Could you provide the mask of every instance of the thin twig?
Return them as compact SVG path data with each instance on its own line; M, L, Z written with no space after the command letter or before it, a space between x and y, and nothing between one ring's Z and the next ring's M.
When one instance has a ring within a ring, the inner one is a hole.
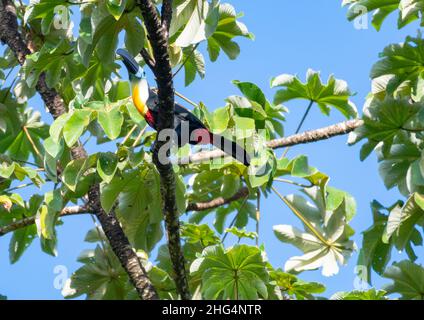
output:
M96 229L100 242L101 249L104 256L108 264L111 269L113 268L113 265L108 256L106 250L106 244L103 238L102 232L98 223L97 222L97 221L93 214L90 214L90 216Z
M313 105L314 101L312 100L310 100L310 102L299 124L295 132L295 134L298 134L300 131L311 109ZM282 156L285 157L287 154L290 148L291 147L287 147L284 151Z
M241 210L245 205L246 204L249 197L247 195L243 200L243 201L237 211L237 212L229 226L228 229L231 229L235 224L239 215ZM228 230L227 232L226 230L222 238L221 237L221 242L222 244L225 240L228 234Z
M197 108L195 107L198 107L198 104L197 104L191 100L180 93L176 91L175 90L175 95L182 99L193 106L193 107Z
M32 147L37 155L40 159L41 160L43 160L43 157L38 149L31 136L26 126L22 126L23 130L29 141L32 146Z
M11 68L5 77L5 79L4 79L2 84L3 86L6 82L8 78L15 68L15 66Z
M274 178L274 181L282 182L285 183L290 184L304 188L310 188L314 186L314 184L310 183L312 184L307 185L299 183L296 182L291 180L279 178Z
M15 187L10 188L3 191L1 192L5 193L9 193L15 190L16 190L28 187L34 185L34 183L32 182L30 183L22 184Z
M136 129L138 126L137 124L133 126L124 138L122 142L119 144L124 145L125 145L125 144L128 140L132 134Z
M132 146L134 149L137 145L138 146L139 143L147 128L147 125L145 125L145 127L141 130L139 134L135 140Z
M328 242L314 227L294 206L272 186L273 187L271 187L274 192L291 210L305 225L322 243L328 246L331 246Z
M256 241L256 246L259 247L259 232L260 214L260 205L261 193L259 187L257 190L257 198L256 215L256 234L257 232Z
M194 53L197 48L198 47L200 43L196 43L198 44L194 45L191 51L186 57L182 64L179 67L174 73L172 77L175 78L175 77L181 70L185 65Z

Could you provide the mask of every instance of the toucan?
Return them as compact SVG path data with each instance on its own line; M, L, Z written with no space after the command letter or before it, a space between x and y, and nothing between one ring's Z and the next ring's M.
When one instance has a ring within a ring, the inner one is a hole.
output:
M181 147L188 143L192 145L205 144L212 144L245 165L250 166L250 157L244 148L235 142L227 139L221 135L212 133L193 113L179 104L175 102L174 115L174 129L176 134L178 147ZM153 129L157 130L157 126L159 107L159 101L157 93L149 87L144 70L136 61L133 56L123 49L118 49L117 54L122 57L123 62L128 72L131 86L132 100L139 113L144 117L146 121Z

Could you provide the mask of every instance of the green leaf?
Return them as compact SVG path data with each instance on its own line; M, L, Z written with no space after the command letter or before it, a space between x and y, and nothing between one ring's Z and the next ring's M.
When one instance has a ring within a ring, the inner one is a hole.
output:
M162 217L161 203L160 184L158 173L153 169L146 167L139 171L135 171L124 176L125 183L124 187L119 194L118 201L118 206L116 209L117 216L122 224L125 232L131 242L135 248L144 250L149 253L162 237L162 229L161 225Z
M379 30L384 20L392 13L397 10L399 10L398 19L398 27L399 29L412 22L418 19L422 14L424 6L421 0L410 0L406 1L402 0L345 0L342 5L350 5L347 16L350 21L355 19L364 14L369 14L374 11L372 23L376 30Z
M180 18L176 14L176 22L171 22L170 33L171 37L177 32L181 24L185 23L185 25L181 32L175 40L175 44L180 47L187 47L205 40L213 34L217 26L219 17L218 2L214 0L212 3L202 0L188 0L189 4L183 3L179 6L189 6L191 10ZM185 8L177 8L176 13ZM182 19L186 22L181 21Z
M283 198L285 203L290 209L302 222L306 231L304 232L297 228L289 225L278 225L274 226L274 232L278 239L283 242L292 244L302 251L305 255L291 257L286 263L284 268L286 272L299 272L307 270L314 270L321 267L323 276L331 276L337 274L339 270L338 264L346 264L348 259L356 249L356 245L350 238L354 233L347 223L352 216L350 199L349 195L345 194L345 199L335 208L331 212L328 208L334 207L334 203L330 204L332 200L325 185L318 187L313 187L302 190L313 201L313 205L299 196L291 195Z
M320 109L325 115L329 115L330 111L330 107L334 107L347 118L357 118L357 110L355 104L349 99L352 95L345 81L336 79L331 74L326 85L322 83L319 72L308 69L306 83L302 83L296 76L285 74L278 76L271 81L271 87L281 87L286 88L277 91L274 98L274 103L278 104L290 101L296 99L303 99L314 102L318 105Z
M92 111L90 110L75 110L68 120L64 125L63 130L63 135L66 143L70 148L76 143L90 122L90 118Z
M401 299L406 300L423 300L424 298L423 291L424 293L424 268L420 265L405 260L398 263L394 263L392 266L387 269L383 276L386 278L393 280L393 283L385 286L383 289L387 291L388 294L398 293L401 295Z
M313 294L321 293L325 291L325 286L319 283L315 282L306 282L299 279L295 276L291 274L282 271L279 269L277 270L273 270L270 272L270 276L273 281L280 290L284 293L299 300L313 300L314 298Z
M127 20L124 21L125 37L125 45L128 51L135 56L139 54L141 50L144 46L146 41L146 36L144 28L137 18L137 16L135 13L131 13L125 16Z
M357 265L364 266L368 269L366 281L371 282L371 268L380 275L383 273L391 258L391 252L393 245L390 243L383 242L383 234L384 234L387 222L387 216L385 213L390 212L391 208L384 208L381 204L374 200L371 204L371 206L373 213L373 224L366 231L362 232L363 236L362 245L359 255Z
M219 20L215 31L207 40L208 45L207 48L209 55L211 61L216 61L222 49L229 58L233 60L237 58L240 53L240 47L233 39L236 37L243 37L251 39L254 38L253 34L249 33L247 27L236 18L241 17L237 14L233 6L227 3L219 4Z
M350 292L338 292L331 296L330 300L389 300L386 296L386 291L382 290L377 290L373 288L366 291L357 291L357 290Z
M384 100L374 99L364 109L364 125L359 128L355 131L355 143L365 138L374 143L383 142L383 148L382 150L386 156L391 148L395 140L399 136L415 129L411 124L417 114L422 106L421 104L417 103L412 104L406 99L394 99L387 96Z
M114 140L119 137L122 127L124 119L121 113L118 108L114 108L108 111L98 111L98 122L105 132L107 136L110 140Z
M53 141L55 140L51 137L48 137L48 138L44 140L44 148L47 153L53 158L58 158L56 157L60 156L63 151L64 146L63 144L63 140L58 141L60 142Z
M110 183L112 180L117 170L118 160L117 155L111 152L106 152L108 153L100 153L98 154L97 165L97 171L100 176L105 183Z
M54 141L52 142L58 143L64 127L65 123L69 120L72 115L72 113L66 113L61 115L52 123L49 130L50 136L50 138Z
M229 114L228 108L227 107L223 107L221 108L217 108L213 113L210 123L210 127L212 131L216 133L220 133L224 131L228 128L228 124L230 119Z
M195 50L193 52L193 48L187 48L183 50L183 61L185 61L184 67L185 73L185 86L189 86L195 79L197 73L202 80L205 76L205 62L203 56L199 51Z
M127 2L127 0L107 0L106 3L106 4L108 10L116 20L119 20L125 9Z
M417 203L416 199L422 202L422 196L416 193L409 198L403 207L397 206L392 209L389 215L384 238L388 240L393 237L395 247L399 250L404 250L411 241L417 224L420 225L424 225L424 211Z
M31 225L21 229L14 231L9 245L9 259L11 264L17 262L24 252L27 249L34 239L36 235L36 229L35 225Z
M189 242L194 244L199 243L204 247L220 243L220 239L216 236L214 232L210 229L208 225L183 224L181 231L181 236Z
M382 87L387 95L402 96L412 94L410 93L416 94L419 89L417 85L420 83L421 75L424 70L424 56L421 54L424 47L424 42L420 35L414 38L408 36L402 44L392 44L386 47L382 53L380 54L381 60L374 65L371 71L371 78L376 82L380 81L382 78L386 80Z
M233 228L228 228L224 231L230 233L237 237L239 239L245 238L252 239L256 239L258 236L256 232L249 232L244 229L240 229L236 227L231 227Z
M226 250L222 246L218 245L206 248L200 257L193 262L190 268L190 273L201 275L202 281L202 294L205 299L233 299L237 300L265 298L266 299L268 295L266 284L268 280L268 275L265 264L262 257L261 252L258 248L245 245L238 245Z
M102 248L98 246L93 250L86 251L80 256L80 260L85 264L72 274L71 278L66 283L62 291L64 298L74 298L85 294L87 299L94 300L123 300L128 298L128 296L133 289L129 283L128 277L116 256L111 249L109 245Z
M62 181L71 191L75 192L79 181L87 169L93 167L96 163L97 159L98 158L94 155L86 159L81 159L73 160L68 163L63 173Z

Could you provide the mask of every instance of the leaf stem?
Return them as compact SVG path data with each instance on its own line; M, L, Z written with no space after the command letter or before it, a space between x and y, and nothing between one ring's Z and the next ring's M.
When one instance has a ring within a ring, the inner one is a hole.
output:
M128 140L132 134L138 126L137 124L133 126L124 138L122 142L121 141L121 145L125 145L125 144Z
M260 215L260 207L261 193L259 187L257 190L257 198L256 215L256 231L257 235L256 238L256 246L259 247L259 233Z
M142 129L134 142L132 146L134 149L137 146L145 132L147 128L147 125L145 125L143 129Z
M299 133L310 111L313 105L314 101L312 100L310 100L310 102L299 124L295 132L295 135ZM283 153L283 157L285 157L287 154L290 148L291 147L287 147Z
M197 108L198 106L198 104L197 104L185 96L180 93L176 91L175 90L175 95L182 99L193 106L193 107Z
M315 228L295 207L283 196L272 186L273 187L271 187L274 192L291 210L305 225L321 242L327 246L331 246L328 242Z
M33 148L36 154L39 156L40 160L43 160L43 158L40 152L34 142L26 126L24 126L22 127L24 132Z
M274 182L275 181L281 182L294 185L304 188L310 188L314 186L312 183L310 185L306 185L299 183L296 182L291 180L279 178L274 178Z
M229 226L228 229L230 229L234 226L238 216L241 210L245 205L249 197L247 195L243 200L243 201L240 206L235 216ZM224 242L228 234L228 232L227 230L221 240L222 244Z
M27 183L25 184L19 185L15 187L10 188L3 191L3 193L10 193L12 191L20 189L34 185L34 184L32 181L31 183Z
M192 49L190 53L189 53L184 61L175 72L172 76L173 79L181 70L193 54L199 45L201 43L197 43Z

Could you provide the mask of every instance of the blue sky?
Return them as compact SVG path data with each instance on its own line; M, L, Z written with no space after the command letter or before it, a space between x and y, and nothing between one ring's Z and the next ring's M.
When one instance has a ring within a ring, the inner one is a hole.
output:
M357 93L352 99L360 111L370 88L369 71L386 45L403 41L406 35L416 35L418 24L413 24L400 31L396 29L396 17L390 16L379 33L370 27L366 30L356 30L351 22L346 20L346 10L340 6L341 1L319 0L276 1L260 0L243 1L239 0L229 2L246 15L241 19L255 35L255 41L240 39L241 53L237 60L231 62L222 54L216 63L207 62L205 79L185 88L182 72L176 82L176 89L194 101L202 101L212 110L225 104L224 99L230 95L238 94L237 89L231 84L232 80L250 81L259 85L271 101L275 90L269 88L270 79L282 73L298 74L303 81L308 68L321 71L324 81L330 73L348 82L352 91ZM86 231L94 225L88 216L67 217L63 226L58 227L58 257L51 257L41 253L37 239L18 262L11 266L8 261L8 247L10 236L0 238L0 293L12 299L62 299L61 292L53 287L55 265L65 265L70 273L80 267L76 260L79 253L91 245L83 242ZM378 166L374 155L364 162L359 162L359 146L347 147L346 136L321 142L292 148L289 153L290 158L303 153L308 155L310 164L331 176L330 185L351 193L357 201L357 214L351 224L357 232L354 238L357 244L361 244L361 233L371 225L370 203L374 198L387 206L400 198L396 190L387 191L378 174ZM279 242L272 233L272 226L278 224L300 224L289 210L273 195L263 201L260 231L260 242L265 244L269 259L275 267L282 267L288 257L301 253L296 249ZM319 271L301 273L300 279L322 282L327 286L326 297L338 291L353 290L357 254L353 254L347 266L343 267L338 275L330 278L323 277ZM314 109L304 125L304 129L312 129L332 124L343 120L342 116L333 111L330 117L324 116ZM293 133L306 107L306 103L301 101L288 104L290 111L285 126L286 134ZM297 191L291 185L277 185L281 193L288 194ZM374 276L374 285L379 287L388 281ZM402 259L403 255L393 252L394 261ZM40 109L41 101L37 98L31 102ZM91 145L89 151L94 152L99 149Z

